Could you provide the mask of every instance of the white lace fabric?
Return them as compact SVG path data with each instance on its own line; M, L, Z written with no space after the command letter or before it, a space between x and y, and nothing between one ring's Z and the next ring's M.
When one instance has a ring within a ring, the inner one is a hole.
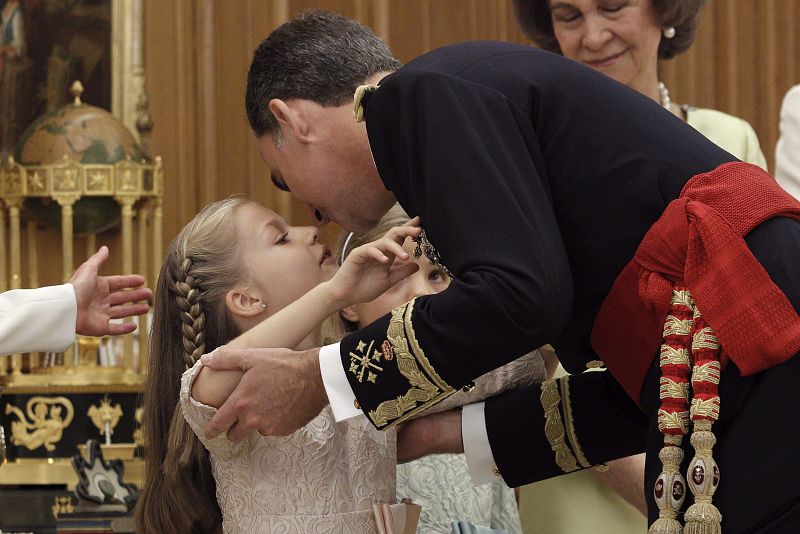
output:
M373 503L395 503L396 465L396 433L394 429L378 432L364 416L336 423L329 406L304 427L287 437L263 437L254 432L243 442L231 443L224 434L212 439L205 438L202 430L217 410L191 398L191 387L203 364L199 360L181 379L180 401L186 420L209 452L225 533L333 534L337 533L376 534L378 529L372 509ZM500 483L473 489L463 455L439 455L420 460L400 467L398 493L423 506L418 532L450 532L450 522L464 520L487 526L503 527L513 534L521 531L513 491ZM455 394L435 407L433 411L440 411L483 400L506 390L542 380L545 372L541 356L534 352L477 379L473 390Z
M203 428L217 410L191 398L191 386L203 364L199 362L184 373L181 383L180 400L187 421L210 453L212 468L217 487L217 497L223 516L223 531L227 533L296 533L321 534L346 532L372 534L378 532L372 508L373 503L395 503L396 435L394 431L377 431L363 416L336 424L328 406L304 427L287 437L263 437L254 432L244 442L233 444L223 434L211 440L203 437Z

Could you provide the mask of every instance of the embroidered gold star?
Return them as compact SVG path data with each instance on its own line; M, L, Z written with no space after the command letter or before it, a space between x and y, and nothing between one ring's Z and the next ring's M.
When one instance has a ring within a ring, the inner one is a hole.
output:
M379 351L373 349L374 345L374 340L367 345L361 340L356 347L357 353L349 352L350 360L350 366L348 370L355 375L359 383L362 383L365 375L368 382L376 383L377 376L377 372L383 371L383 368L376 364L382 360L383 354Z

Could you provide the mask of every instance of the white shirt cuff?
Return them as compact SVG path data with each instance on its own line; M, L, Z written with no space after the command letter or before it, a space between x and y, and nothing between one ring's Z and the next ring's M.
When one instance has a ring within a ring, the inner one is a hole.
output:
M71 283L66 283L61 285L30 289L20 289L7 291L0 295L0 355L27 352L63 352L75 342L75 332L77 316L77 303L75 291Z
M494 481L499 476L492 453L487 433L484 410L485 402L463 406L462 412L462 440L467 463L473 486L479 486Z
M335 420L338 422L364 414L358 406L352 389L347 379L340 356L340 343L323 346L319 352L320 369L323 383Z

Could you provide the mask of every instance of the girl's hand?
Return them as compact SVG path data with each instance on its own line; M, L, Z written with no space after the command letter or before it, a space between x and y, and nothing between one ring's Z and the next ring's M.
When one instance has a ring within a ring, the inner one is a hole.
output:
M383 238L353 249L329 284L335 299L342 307L353 304L372 301L396 283L417 271L419 267L402 247L406 238L418 236L421 232L418 216L402 226L390 229Z

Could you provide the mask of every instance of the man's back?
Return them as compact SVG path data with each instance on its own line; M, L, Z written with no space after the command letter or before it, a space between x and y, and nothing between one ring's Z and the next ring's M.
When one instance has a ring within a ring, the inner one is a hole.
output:
M496 118L491 106L509 105L515 123L502 128L516 127L525 144L525 150L508 155L514 158L529 157L535 170L526 179L540 181L545 194L519 199L525 211L552 209L557 225L549 230L561 235L572 278L573 303L571 316L559 340L550 339L569 370L582 371L586 362L596 358L589 344L589 336L596 312L615 279L633 255L641 239L690 177L736 159L710 142L683 121L640 94L591 69L557 55L525 46L496 42L472 42L440 48L418 58L384 80L378 93L393 91L398 98L419 98L420 79L435 78L465 104L464 111L480 122L482 112ZM426 139L428 154L435 155L438 150L460 151L463 147L446 139ZM414 208L415 200L403 183L393 184L391 175L383 177L399 199ZM454 169L452 174L438 178L458 183L462 169ZM498 93L486 110L465 103L492 101L492 93ZM488 176L484 179L507 179L507 175ZM461 188L457 199L462 202L465 191ZM491 143L489 129L484 142ZM497 205L496 209L502 212L507 206ZM524 231L513 237L524 238Z

